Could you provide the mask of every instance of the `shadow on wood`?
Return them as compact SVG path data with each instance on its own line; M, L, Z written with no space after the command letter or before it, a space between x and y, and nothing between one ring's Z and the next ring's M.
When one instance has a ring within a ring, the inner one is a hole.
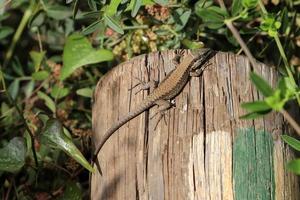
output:
M143 113L120 128L108 141L98 155L103 174L102 176L97 172L92 175L91 188L91 199L98 199L180 199L229 199L265 199L299 199L299 190L297 177L286 170L285 166L287 161L293 158L293 154L280 138L281 133L288 133L289 129L280 115L274 112L262 118L255 120L241 120L238 118L246 112L240 107L240 103L256 100L263 97L255 90L249 79L250 65L247 58L229 53L218 53L210 60L210 64L199 78L193 77L179 95L175 98L176 106L167 111L165 121L161 120L158 126L154 131L157 119L151 117L156 111L156 106ZM174 51L161 52L136 57L120 65L112 70L100 80L96 88L93 115L94 143L98 144L102 136L108 128L122 116L138 105L147 96L149 91L142 91L135 94L138 89L128 90L138 83L135 76L145 81L152 80L161 81L175 67L171 60L175 57ZM276 71L269 67L259 63L260 73L271 85L275 86L278 76Z

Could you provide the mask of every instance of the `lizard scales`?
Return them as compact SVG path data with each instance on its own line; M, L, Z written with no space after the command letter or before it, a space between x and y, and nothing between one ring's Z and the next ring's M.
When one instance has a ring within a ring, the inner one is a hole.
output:
M146 110L150 109L152 106L156 105L156 102L160 100L170 100L177 96L181 91L188 81L190 76L190 72L200 68L200 74L203 70L203 65L215 52L209 49L208 49L204 49L196 52L190 52L185 56L184 56L182 60L173 71L171 71L163 81L159 83L158 87L153 90L141 103L140 105L136 107L133 111L131 111L126 115L122 117L107 130L102 138L102 139L95 151L92 159L92 163L94 163L100 150L113 133L129 121L137 116Z

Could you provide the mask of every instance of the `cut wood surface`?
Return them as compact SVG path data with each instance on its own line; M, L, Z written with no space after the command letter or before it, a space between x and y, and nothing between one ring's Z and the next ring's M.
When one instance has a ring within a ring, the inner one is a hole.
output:
M254 120L242 120L238 118L246 112L240 107L241 103L263 98L256 90L249 79L250 65L247 58L229 53L218 53L210 60L208 66L201 77L193 77L181 92L175 99L176 106L167 111L165 118L160 121L156 129L157 117L151 118L158 108L154 107L130 121L114 133L99 153L98 158L102 171L102 177L97 170L92 176L91 187L91 199L150 199L154 200L211 199L239 199L261 199L265 200L272 199L294 200L299 198L299 187L297 177L286 170L286 163L294 157L288 146L284 144L280 137L281 133L289 133L289 128L281 115L273 112L265 117ZM137 77L143 81L156 80L161 81L175 66L172 61L175 56L174 50L139 56L117 66L108 73L99 81L94 94L93 117L94 143L98 144L106 130L121 117L137 106L151 91L138 91L139 87L131 88L138 83ZM272 85L276 84L278 76L275 70L258 62L259 73Z

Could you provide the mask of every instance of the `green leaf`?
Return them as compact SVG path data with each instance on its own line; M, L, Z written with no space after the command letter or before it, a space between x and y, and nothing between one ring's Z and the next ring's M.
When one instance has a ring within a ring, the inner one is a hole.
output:
M60 198L57 199L59 200L82 200L82 192L80 187L74 182L69 181L68 183L67 181L66 187L63 194Z
M4 39L5 38L14 32L14 29L10 27L6 26L2 26L0 29L0 40Z
M208 8L212 6L214 2L212 1L214 0L198 0L195 5L195 13L197 13L199 9Z
M42 132L41 142L44 144L51 146L52 148L56 148L62 150L88 170L91 172L95 171L94 170L88 162L74 144L71 139L64 134L62 124L56 119L49 119L46 124L45 128Z
M154 0L154 2L163 6L169 5L168 4L168 0Z
M0 170L3 171L11 172L15 172L19 170L23 167L25 163L26 149L25 144L23 138L19 137L16 137L11 140L10 141L4 148L0 149Z
M10 85L8 89L8 91L13 99L16 99L17 96L19 91L20 83L19 79L15 79Z
M46 52L44 51L39 52L35 51L32 51L29 53L34 65L35 71L35 72L39 71L40 66L44 57Z
M129 4L125 10L124 11L124 12L132 10L130 11L132 11L134 7L134 0L131 0ZM142 6L147 5L154 5L155 3L151 0L142 0L141 3Z
M50 95L55 99L59 99L64 97L68 95L70 91L70 89L69 88L65 88L61 86L57 85L54 85L54 86L51 91Z
M105 14L109 15L110 16L115 15L117 13L117 9L120 4L122 0L111 0L109 5L107 6L105 10Z
M291 98L296 94L297 90L297 85L295 85L293 80L292 80L288 77L284 77L279 80L277 88L280 90L281 94L284 97L282 98L289 99Z
M264 101L254 101L252 102L242 103L241 106L243 108L250 112L257 112L271 110L271 107Z
M248 9L251 9L256 7L258 3L258 0L242 0L241 2L244 7Z
M54 113L56 112L56 106L53 100L46 94L40 91L38 91L38 94L37 92L39 98L44 100L45 101L45 105Z
M241 119L249 119L247 120L255 119L261 117L262 117L272 111L273 110L265 110L267 111L253 112L249 113L245 115L238 117Z
M300 159L295 159L297 160L293 160L288 163L287 168L294 173L300 175Z
M25 85L24 90L25 97L28 98L32 95L34 88L35 84L36 83L32 80L30 81Z
M113 55L111 51L103 49L97 50L94 49L91 45L87 38L79 34L74 34L69 37L68 38L64 48L63 55L63 67L61 71L60 79L63 80L67 78L69 76L78 68L84 65L96 63L106 61L112 60L113 59Z
M224 24L224 21L227 15L228 15L227 12L219 7L213 6L206 8L198 8L198 10L194 12L204 21L206 26L209 28L213 29L217 29L221 28Z
M90 88L80 88L82 89L78 89L76 92L78 95L86 97L92 98L93 92L94 91Z
M203 42L193 41L190 40L186 38L181 41L183 45L189 49L199 49L204 47L204 46Z
M300 151L300 141L295 138L292 137L288 135L283 135L281 136L284 141L290 146L295 149L295 150Z
M37 71L39 72L35 72L32 74L32 78L37 81L39 81L47 79L49 76L49 72L45 71Z
M281 98L281 94L280 90L277 89L272 96L269 96L265 98L265 102L273 109L277 111L279 111L283 108L285 104L288 100L288 99Z
M124 31L121 26L119 22L117 21L112 17L108 15L104 14L104 20L107 25L115 31L121 34L124 34Z
M92 33L103 26L103 24L102 20L98 20L94 22L87 27L83 29L81 33L84 35L87 35Z
M262 23L261 21L260 28L261 30L267 32L271 38L272 37L273 37L277 35L278 34L278 30L281 26L281 22L279 21L277 21L276 16L275 16L272 14L267 14L269 15L264 15L263 18Z
M76 0L74 4L72 15L73 19L77 18L76 17L76 15L79 9L79 0Z
M233 0L233 3L231 8L231 12L233 17L239 15L239 14L242 10L243 8L242 1L240 0Z
M250 77L251 81L253 82L257 89L259 91L266 97L273 95L274 92L270 85L262 78L260 76L253 72L251 72Z
M139 10L142 4L142 0L130 0L133 1L133 8L131 12L131 16L134 17L135 17Z
M24 73L23 67L19 59L20 58L16 58L13 60L12 67L13 69L16 74L21 77L26 75Z
M182 30L185 26L187 23L189 19L191 14L191 10L187 10L185 11L181 8L177 9L176 9L173 15L173 18L176 24L175 26L175 30L178 31Z
M54 19L59 20L65 20L67 18L72 16L72 12L68 7L59 5L54 5L52 6L48 6L46 9L47 16L48 16Z

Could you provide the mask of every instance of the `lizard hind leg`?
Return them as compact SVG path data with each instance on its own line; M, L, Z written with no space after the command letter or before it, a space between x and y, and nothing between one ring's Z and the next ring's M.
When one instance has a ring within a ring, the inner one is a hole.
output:
M173 104L169 101L165 100L159 100L155 102L158 106L158 110L154 115L149 118L152 119L157 115L159 115L158 120L157 119L154 129L155 131L161 119L164 118L164 121L166 125L167 123L165 117L166 113L166 109L167 110L173 106L175 105Z

